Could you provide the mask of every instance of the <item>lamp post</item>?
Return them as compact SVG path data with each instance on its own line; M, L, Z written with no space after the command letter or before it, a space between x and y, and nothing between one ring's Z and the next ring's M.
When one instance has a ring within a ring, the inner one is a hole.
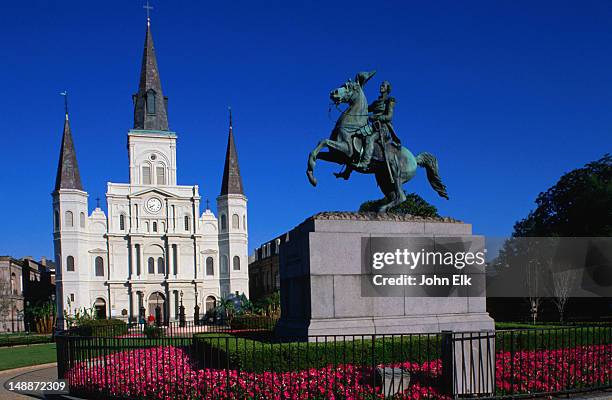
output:
M181 327L185 327L185 310L183 304L183 292L181 289L180 294L180 298L179 317L179 326Z

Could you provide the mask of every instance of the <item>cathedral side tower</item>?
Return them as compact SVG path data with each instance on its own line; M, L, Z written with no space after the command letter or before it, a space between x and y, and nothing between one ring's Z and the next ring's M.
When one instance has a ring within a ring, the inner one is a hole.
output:
M217 210L219 222L220 283L221 296L225 297L231 294L243 294L249 297L248 272L248 260L247 199L244 192L236 148L234 140L232 118L230 109L229 133L221 191L220 195L217 199Z
M67 109L66 111L60 153L54 190L52 194L53 202L53 229L54 249L56 268L56 295L58 306L58 319L63 320L62 310L69 312L85 307L89 307L88 283L90 275L89 258L87 246L88 202L88 193L83 190L77 160Z

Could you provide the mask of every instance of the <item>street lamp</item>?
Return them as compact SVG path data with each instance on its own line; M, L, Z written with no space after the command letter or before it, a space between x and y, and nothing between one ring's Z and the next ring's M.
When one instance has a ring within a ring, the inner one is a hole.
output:
M194 323L196 326L199 325L199 310L198 299L198 295L197 286L195 289L195 297L194 316Z
M185 325L185 312L183 304L183 292L181 289L180 294L180 298L179 317L179 325L180 327L184 327Z

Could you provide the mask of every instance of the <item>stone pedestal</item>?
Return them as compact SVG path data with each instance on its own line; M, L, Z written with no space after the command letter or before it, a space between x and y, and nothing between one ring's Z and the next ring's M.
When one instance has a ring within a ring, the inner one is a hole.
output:
M361 297L361 242L363 237L426 236L472 236L472 225L448 219L423 219L406 216L348 213L320 213L308 219L288 233L288 238L280 249L281 306L282 315L277 327L278 336L337 335L359 335L440 332L444 330L461 331L494 330L494 323L486 311L486 297Z

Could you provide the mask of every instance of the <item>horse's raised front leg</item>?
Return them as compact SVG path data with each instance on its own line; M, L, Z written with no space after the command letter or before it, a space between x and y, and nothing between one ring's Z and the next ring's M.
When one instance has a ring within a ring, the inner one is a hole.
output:
M314 149L310 152L307 165L307 176L312 186L317 186L317 180L314 176L314 169L316 165L316 160L318 153L326 146L327 139L322 139Z
M319 143L311 153L309 154L307 170L307 175L310 182L313 186L316 186L317 182L316 178L314 176L314 169L316 165L316 160L321 150L325 147L336 150L348 155L350 153L350 149L348 145L343 142L335 141L328 139L322 139Z

